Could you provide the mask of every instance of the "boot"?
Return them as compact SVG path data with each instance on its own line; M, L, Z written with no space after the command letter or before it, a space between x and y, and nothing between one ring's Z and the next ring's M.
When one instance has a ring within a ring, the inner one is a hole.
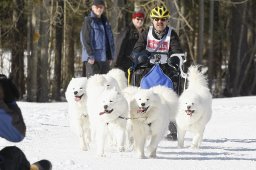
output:
M167 138L167 140L173 141L177 141L177 133L172 133L168 134L166 138Z
M176 123L174 122L170 122L169 124L169 128L168 126L170 132L167 136L167 138L166 136L167 140L173 141L177 141L177 132Z

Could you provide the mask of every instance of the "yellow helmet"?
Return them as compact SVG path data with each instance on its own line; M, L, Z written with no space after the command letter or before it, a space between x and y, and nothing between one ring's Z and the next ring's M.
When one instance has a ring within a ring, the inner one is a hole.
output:
M159 6L161 7L156 7L151 10L150 17L153 18L170 18L170 14L167 8L163 6Z

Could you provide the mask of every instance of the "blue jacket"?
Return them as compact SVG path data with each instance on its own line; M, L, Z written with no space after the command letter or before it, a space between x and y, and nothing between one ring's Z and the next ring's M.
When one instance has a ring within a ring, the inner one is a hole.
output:
M115 59L113 58L115 50L113 34L109 23L106 18L106 17L102 16L99 20L92 11L89 16L85 17L83 25L80 33L80 37L82 48L82 61L87 61L89 57L93 58L97 61L103 61L111 60Z
M8 112L2 108L0 108L0 137L4 138L9 141L14 142L19 142L23 140L25 136L25 125L19 108L16 103L17 102L12 102L11 104L13 108L15 108L16 111L14 111L11 113Z

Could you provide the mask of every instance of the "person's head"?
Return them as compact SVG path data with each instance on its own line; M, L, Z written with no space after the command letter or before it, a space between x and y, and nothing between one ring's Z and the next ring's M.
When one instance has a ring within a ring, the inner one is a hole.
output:
M163 6L158 6L156 7L151 10L150 17L152 21L154 27L157 32L161 32L165 30L165 29L167 25L169 17L170 19L170 14L167 8Z
M145 16L143 12L141 11L137 11L139 12L134 12L132 15L132 21L135 27L138 29L142 28L144 21Z
M93 2L92 9L93 12L99 19L103 13L105 8L105 4L103 0L94 0Z
M9 77L8 79L7 76L3 74L0 74L0 99L5 101L7 103L13 102L14 101L18 99L19 99L20 95L20 94L17 88Z

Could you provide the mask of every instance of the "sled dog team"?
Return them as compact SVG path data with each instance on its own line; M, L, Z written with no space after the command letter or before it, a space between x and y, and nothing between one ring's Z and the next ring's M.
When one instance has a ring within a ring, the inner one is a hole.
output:
M159 143L164 137L168 129L168 125L170 121L176 121L178 133L178 148L184 148L184 138L187 131L194 133L191 148L199 148L206 125L211 118L212 110L212 97L207 84L207 80L203 74L198 70L198 66L190 66L188 73L188 86L179 97L173 90L163 86L156 86L149 89L143 89L133 86L127 86L127 80L124 72L119 69L112 69L106 74L96 74L88 79L84 77L71 79L65 94L68 102L70 126L79 138L80 146L82 150L86 150L91 149L91 145L95 146L97 156L104 156L106 144L110 144L115 146L119 152L125 151L132 146L138 158L143 158L148 157L155 158L157 148Z

